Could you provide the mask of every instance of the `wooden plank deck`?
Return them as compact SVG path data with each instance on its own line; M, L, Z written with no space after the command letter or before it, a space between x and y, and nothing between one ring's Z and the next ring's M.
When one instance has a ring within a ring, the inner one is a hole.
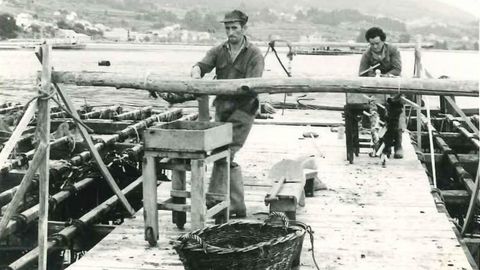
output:
M268 186L267 174L272 165L284 158L295 158L301 155L318 155L319 148L325 158L318 158L319 176L327 186L327 190L317 191L314 198L306 198L306 206L298 210L297 218L311 226L315 233L314 249L316 259L321 269L472 269L467 256L459 243L445 214L438 213L431 194L428 180L423 168L417 159L407 134L404 134L405 159L389 160L386 168L382 168L379 158L370 158L365 152L357 156L353 165L346 160L345 141L329 128L273 125L255 125L246 144L237 156L237 162L241 164L246 184L246 198L249 218L263 220L268 209L263 202ZM176 253L171 247L170 241L182 233L171 222L171 212L159 211L160 227L160 238L157 247L149 247L143 235L143 212L139 211L134 219L128 219L68 269L184 269ZM304 242L300 269L315 269L310 251L311 245L307 236ZM159 197L165 198L171 186L167 183L159 186ZM320 136L315 139L304 139L301 134L306 131L318 132ZM187 222L186 231L190 228Z

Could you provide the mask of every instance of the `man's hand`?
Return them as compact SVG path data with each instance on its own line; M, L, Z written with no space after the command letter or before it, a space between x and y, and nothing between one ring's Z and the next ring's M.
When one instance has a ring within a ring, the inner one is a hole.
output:
M199 66L193 66L191 72L191 77L195 79L200 79L201 77L201 70Z

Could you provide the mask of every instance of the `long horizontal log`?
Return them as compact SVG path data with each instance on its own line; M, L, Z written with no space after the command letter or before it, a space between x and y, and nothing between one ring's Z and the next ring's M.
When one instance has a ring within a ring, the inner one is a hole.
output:
M136 89L163 92L188 93L214 95L242 95L256 93L283 93L308 92L368 93L387 94L403 93L408 94L435 95L474 96L479 96L479 85L477 80L450 80L410 78L337 77L295 78L273 78L269 79L263 78L256 78L229 80L196 80L192 79L176 80L170 80L163 75L157 74L144 74L93 72L64 72L57 71L52 73L52 80L57 83L72 84L86 86L101 86Z

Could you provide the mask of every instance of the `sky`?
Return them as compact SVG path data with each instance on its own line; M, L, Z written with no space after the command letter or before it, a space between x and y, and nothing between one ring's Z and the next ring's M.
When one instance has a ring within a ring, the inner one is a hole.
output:
M445 3L449 5L453 6L470 13L478 17L480 17L480 0L437 0L437 1Z

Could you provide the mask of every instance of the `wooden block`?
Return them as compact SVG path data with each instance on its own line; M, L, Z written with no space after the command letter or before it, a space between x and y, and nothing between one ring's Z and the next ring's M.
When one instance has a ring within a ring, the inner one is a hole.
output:
M281 186L280 190L277 195L277 200L269 200L270 208L270 212L282 212L286 213L289 218L294 220L296 215L297 204L301 201L304 193L304 184L301 182L294 183L285 183ZM271 194L267 193L267 197Z
M307 197L313 197L314 195L314 184L315 178L319 177L318 176L318 171L316 170L308 169L304 169L305 181L304 190L306 198Z
M232 123L185 121L176 121L147 129L144 134L145 136L145 149L165 149L177 151L209 151L223 146L228 145L232 142Z

